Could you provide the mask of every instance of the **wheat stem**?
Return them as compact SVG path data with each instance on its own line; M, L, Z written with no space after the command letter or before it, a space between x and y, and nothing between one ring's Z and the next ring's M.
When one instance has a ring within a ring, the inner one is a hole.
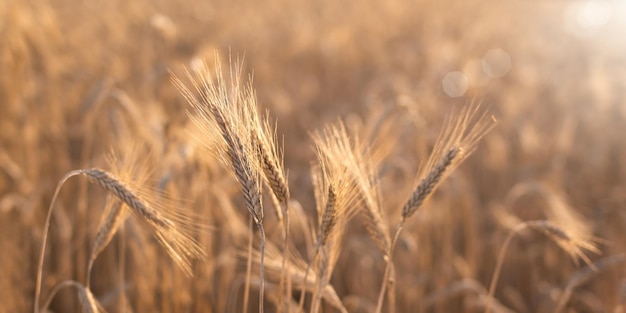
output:
M45 255L46 245L50 223L51 218L54 206L55 203L61 188L68 179L74 176L81 175L82 171L80 170L75 170L67 173L58 183L50 204L42 234L43 236L40 252L39 263L38 261L36 284L34 305L33 312L38 313L39 311L39 304L41 289L43 270L43 266Z
M249 232L248 241L248 250L247 254L246 273L246 277L244 286L243 313L247 313L248 311L249 296L250 286L251 275L252 261L253 239L254 238L253 231L253 226L252 215L249 218L249 224L248 228Z

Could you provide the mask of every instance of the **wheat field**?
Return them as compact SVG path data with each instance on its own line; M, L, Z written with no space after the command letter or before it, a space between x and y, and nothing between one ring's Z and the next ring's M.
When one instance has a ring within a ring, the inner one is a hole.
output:
M0 312L504 312L626 312L626 40L626 5L616 0L573 1L281 0L134 0L2 0L0 8Z

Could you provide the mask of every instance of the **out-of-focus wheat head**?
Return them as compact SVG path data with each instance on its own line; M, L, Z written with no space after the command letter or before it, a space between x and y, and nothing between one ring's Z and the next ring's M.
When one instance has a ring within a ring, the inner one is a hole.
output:
M537 196L539 201L535 203L546 221L540 222L529 222L528 227L545 233L552 239L565 251L569 254L576 263L581 259L588 264L592 264L591 260L586 256L585 252L599 253L600 251L597 246L600 240L593 235L593 229L591 224L582 216L567 202L562 193L555 189L544 183L533 182L519 183L510 190L505 199L506 210L497 211L496 213L499 220L510 228L515 226L510 223L521 224L520 220L508 212L512 210L519 199L524 196Z

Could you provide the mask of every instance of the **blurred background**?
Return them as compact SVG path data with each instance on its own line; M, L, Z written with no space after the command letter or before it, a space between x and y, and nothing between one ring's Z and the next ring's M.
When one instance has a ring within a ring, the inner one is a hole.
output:
M364 129L382 120L388 125L383 142L393 142L393 150L380 171L385 206L390 226L399 221L399 209L413 190L420 164L424 164L447 115L454 108L478 100L498 119L498 125L482 140L474 154L446 181L403 231L395 254L399 312L481 312L500 248L513 225L526 220L546 219L578 225L578 230L598 238L600 254L588 253L592 262L611 257L614 262L588 274L581 259L577 263L542 233L522 232L509 247L495 296L503 312L553 312L565 293L572 292L563 312L623 312L626 307L626 283L622 254L626 247L626 1L538 1L386 0L150 1L0 0L0 267L0 312L25 312L32 309L38 258L45 215L57 182L70 170L97 166L110 169L105 160L111 149L123 151L132 139L155 152L139 162L149 163L164 189L214 230L195 235L210 253L206 260L194 263L194 278L184 277L149 235L129 221L98 259L92 274L92 292L109 312L228 312L240 309L245 262L238 255L246 246L246 214L233 178L217 160L197 151L188 134L188 105L171 82L172 73L183 78L187 69L243 58L245 75L251 74L261 108L276 118L278 137L284 140L285 163L293 196L303 207L298 213L315 226L315 212L309 165L315 158L310 133L341 117L352 130ZM66 183L53 216L44 272L43 297L64 279L84 281L87 258L101 215L108 202L106 193L81 178ZM385 262L357 219L350 225L331 284L350 312L374 312ZM80 312L74 290L64 290L57 295L50 308L54 312ZM587 272L584 282L571 282ZM268 226L276 219L267 213Z

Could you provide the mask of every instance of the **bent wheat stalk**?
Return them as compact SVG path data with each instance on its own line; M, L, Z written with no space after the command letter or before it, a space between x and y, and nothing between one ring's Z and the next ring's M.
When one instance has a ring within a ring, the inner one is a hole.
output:
M75 171L68 172L58 183L49 206L48 211L43 230L42 234L43 234L42 242L40 251L40 255L37 270L37 274L35 290L35 296L33 312L38 313L39 311L39 304L41 289L43 270L43 266L45 254L48 232L53 211L54 205L62 187L67 180L74 176L81 175L81 170L73 170Z
M34 312L39 312L39 304L44 261L47 237L53 209L62 186L70 178L76 176L84 176L94 183L111 193L131 209L132 213L142 220L146 221L153 229L158 240L172 258L186 274L191 275L190 258L198 258L205 255L204 251L192 237L183 231L185 221L183 216L169 218L157 210L154 206L140 197L137 192L130 187L124 182L105 170L94 168L69 171L58 184L50 204L43 231L43 237L38 266L35 295ZM105 242L107 237L114 235L105 233L115 230L111 228L101 235L102 242L95 246L96 250L103 249L99 245Z
M90 289L75 281L71 280L67 280L60 283L55 286L47 300L42 308L42 312L47 312L47 309L50 305L56 294L63 288L71 286L77 288L79 302L82 308L84 313L99 313L106 312L100 304L95 298L92 293Z
M496 287L507 250L514 236L520 232L528 228L533 230L542 232L555 242L560 247L564 250L575 260L579 257L583 259L588 265L593 267L593 265L585 254L583 250L587 250L593 252L597 252L596 246L591 242L585 240L575 239L558 226L546 220L534 220L520 223L511 230L499 252L495 270L490 284L486 307L484 312L489 313L494 299L494 295Z

